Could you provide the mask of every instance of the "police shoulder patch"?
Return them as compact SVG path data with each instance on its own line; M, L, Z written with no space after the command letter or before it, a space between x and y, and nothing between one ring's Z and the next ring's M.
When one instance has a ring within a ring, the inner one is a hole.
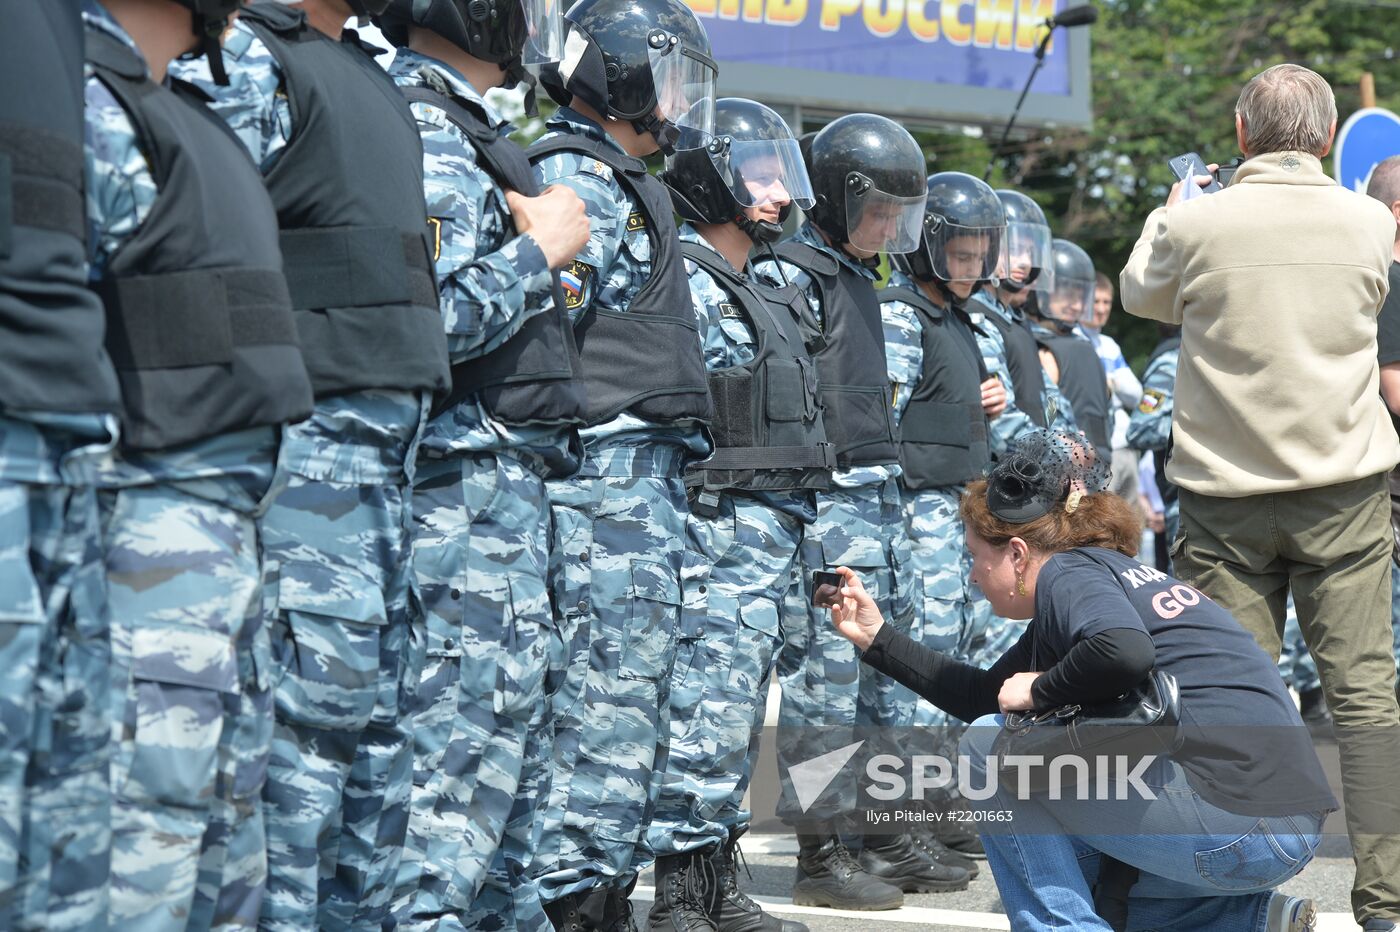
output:
M629 214L626 224L626 231L631 232L646 229L645 215L640 212L635 211Z
M1165 399L1165 393L1154 389L1144 389L1138 408L1139 412L1146 414L1151 414L1161 406Z
M571 310L576 309L583 305L588 289L588 284L594 273L593 267L578 260L574 260L560 272L560 283L566 309Z
M610 167L600 160L586 160L581 164L582 171L595 175L606 180L612 180L612 171Z

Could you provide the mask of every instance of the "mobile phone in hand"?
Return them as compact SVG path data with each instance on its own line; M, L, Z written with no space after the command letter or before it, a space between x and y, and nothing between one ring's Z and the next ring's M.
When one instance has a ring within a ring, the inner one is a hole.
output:
M841 600L840 589L844 583L843 577L837 573L821 571L813 571L812 576L812 605L821 608L829 608L838 604Z
M1189 152L1169 159L1169 165L1178 180L1183 180L1191 179L1197 176L1211 176L1211 182L1203 188L1196 185L1194 181L1184 189L1183 197L1188 198L1193 197L1200 193L1212 193L1221 190L1221 185L1207 167L1200 155L1194 152Z

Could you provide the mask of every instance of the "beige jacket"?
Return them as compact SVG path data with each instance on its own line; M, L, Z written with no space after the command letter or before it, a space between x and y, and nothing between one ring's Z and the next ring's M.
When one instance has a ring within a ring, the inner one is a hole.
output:
M1183 325L1174 404L1174 450L1166 475L1180 487L1202 494L1231 497L1322 487L1388 471L1400 460L1400 444L1379 392L1376 337L1378 313L1386 296L1396 225L1388 209L1373 199L1342 188L1325 174L1316 156L1281 151L1245 161L1227 189L1152 212L1120 278L1122 304L1130 314Z

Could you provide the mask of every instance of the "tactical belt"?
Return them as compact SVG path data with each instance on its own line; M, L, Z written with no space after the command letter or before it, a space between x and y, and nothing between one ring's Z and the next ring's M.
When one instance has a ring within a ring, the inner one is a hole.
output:
M285 230L279 235L286 278L294 309L308 310L408 304L428 308L439 307L435 275L424 238L390 227Z
M298 344L295 326L287 308L287 289L282 274L275 270L247 269L225 270L216 269L125 278L100 282L97 289L107 307L107 347L116 367L123 370L159 369L232 363L234 347L264 344Z

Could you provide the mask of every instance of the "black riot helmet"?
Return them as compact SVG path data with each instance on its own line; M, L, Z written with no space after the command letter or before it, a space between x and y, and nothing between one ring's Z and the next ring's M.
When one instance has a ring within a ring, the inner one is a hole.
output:
M230 17L242 4L243 0L177 0L178 3L191 11L193 32L200 41L197 54L207 57L210 67L210 73L217 85L228 86L228 77L223 63L221 39Z
M1003 262L997 273L999 287L1011 292L1020 292L1035 282L1048 298L1050 279L1052 233L1043 211L1035 201L1023 193L1003 188L995 193L1003 205L1007 223L1006 247L1003 253Z
M846 243L866 252L905 253L918 245L926 197L925 160L917 143L903 127L887 118L867 113L846 115L825 126L812 140L808 166L816 201L808 215L813 223L835 245Z
M601 115L627 121L640 133L650 134L664 153L707 143L713 128L714 87L717 70L704 27L682 0L578 0L565 15L567 34L562 61L541 71L541 82L558 104L568 105L575 96Z
M1039 300L1040 316L1057 322L1066 330L1081 322L1093 322L1093 300L1096 281L1096 271L1091 258L1082 248L1070 241L1056 238L1052 243L1053 286L1047 300Z
M713 224L734 222L757 243L773 243L781 236L783 223L794 204L804 210L811 208L814 199L798 141L782 118L774 110L754 101L741 98L722 98L715 103L714 135L704 147L678 150L668 157L659 178L668 186L676 212L686 221ZM744 213L745 209L769 204L779 204L778 220L752 220Z
M1006 226L1001 202L989 185L974 176L960 172L940 172L928 177L926 202L921 239L916 249L895 259L895 263L917 279L944 283L959 282L985 282L994 275L1001 256Z
M478 60L499 64L506 75L505 87L510 87L522 82L533 87L534 79L528 68L541 67L556 61L562 53L563 25L560 10L561 0L350 0L354 4L380 8L374 21L389 42L399 47L408 46L408 26L415 25L437 34ZM532 98L526 108L532 109Z

